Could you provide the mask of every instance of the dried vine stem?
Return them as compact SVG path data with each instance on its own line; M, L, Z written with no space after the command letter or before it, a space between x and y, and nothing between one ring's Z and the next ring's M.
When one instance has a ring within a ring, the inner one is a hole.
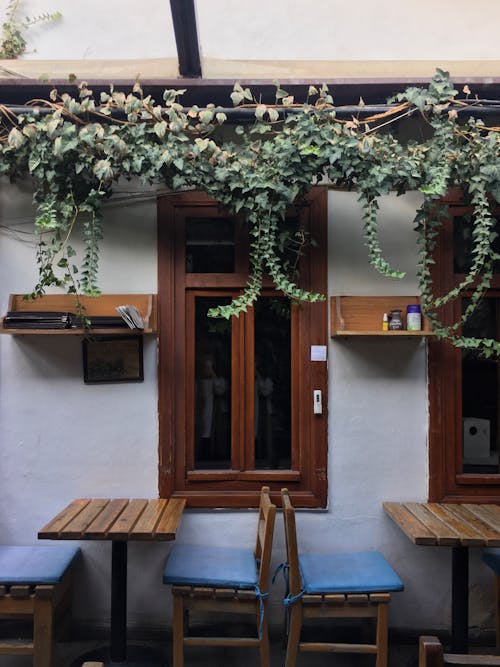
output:
M275 104L267 106L255 100L251 91L236 84L231 96L234 104L254 108L254 124L234 128L237 140L227 139L228 133L219 133L227 114L215 106L184 108L181 102L183 91L165 90L161 104L144 94L138 82L128 95L112 87L97 100L84 82L77 97L52 93L45 114L27 113L17 118L0 106L3 123L11 128L0 137L0 173L16 178L32 178L38 214L35 225L42 232L38 256L39 280L33 292L40 295L51 285L66 285L68 290L91 294L99 292L97 282L102 203L119 178L139 178L145 183L162 182L173 190L189 188L204 190L229 210L246 218L251 232L251 272L245 292L229 305L214 309L212 315L231 317L251 306L260 293L264 273L272 275L277 289L292 299L314 301L325 297L303 290L278 249L287 208L302 197L317 180L326 177L334 184L359 190L369 260L378 271L395 279L402 276L386 262L378 235L378 198L390 192L421 191L425 200L415 219L419 251L418 272L423 304L438 336L449 338L454 344L476 348L487 355L500 354L498 342L463 338L457 334L461 322L442 327L438 317L440 304L460 296L466 288L475 287L468 316L491 281L491 266L497 257L492 246L493 234L492 202L500 202L499 136L495 128L489 129L480 120L459 121L466 101L459 100L446 72L438 71L427 88L409 88L392 99L393 109L365 118L338 119L328 87L309 87L306 103L300 105L277 84ZM445 295L434 295L430 270L440 218L436 202L452 187L463 184L474 222L472 268L460 287ZM402 143L387 129L413 113L430 125L431 137ZM78 263L70 242L76 227L83 229L85 253ZM125 117L117 119L112 115L117 111Z

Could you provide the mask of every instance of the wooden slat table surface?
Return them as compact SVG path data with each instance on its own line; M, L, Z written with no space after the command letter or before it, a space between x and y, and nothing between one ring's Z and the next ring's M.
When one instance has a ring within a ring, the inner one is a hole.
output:
M467 504L423 503L405 502L407 503L385 502L383 506L384 510L412 541L418 545L439 546L496 547L500 546L500 507L492 504Z
M186 501L179 498L163 499L76 499L60 512L39 531L38 535L40 539L110 540L129 541L133 540L166 541L174 540L181 520Z
M482 504L466 503L462 504L399 502L384 502L383 506L384 510L414 544L428 546L451 547L452 554L451 563L451 572L452 594L451 598L452 616L451 623L452 653L468 653L468 618L469 596L468 572L469 568L469 549L477 547L500 547L500 507L493 504Z

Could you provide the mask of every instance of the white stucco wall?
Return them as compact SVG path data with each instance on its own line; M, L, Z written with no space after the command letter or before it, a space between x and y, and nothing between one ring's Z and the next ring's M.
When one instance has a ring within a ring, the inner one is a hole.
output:
M498 59L500 52L496 40L495 25L500 17L500 6L487 0L472 4L464 0L449 0L394 3L390 0L380 0L376 3L360 2L355 7L341 0L276 0L271 3L264 0L239 5L235 13L233 0L196 0L198 26L203 56L225 59L328 60L422 60L440 58L445 60ZM489 26L482 18L486 15L492 18ZM470 39L473 34L481 35L481 39Z
M255 0L251 3L238 3L236 13L234 0L196 0L196 11L201 53L204 58L247 60L436 60L498 60L500 56L496 30L500 19L500 5L490 0L449 0L394 3L390 0L358 3L355 9L341 0L316 0L313 4L307 0ZM25 57L36 59L110 59L159 58L174 57L176 53L169 2L156 3L151 11L145 11L133 0L87 0L81 3L70 0L22 0L19 16L34 17L47 12L60 11L63 16L60 21L34 26L27 31L28 51ZM0 3L0 20L7 5L7 0Z
M129 0L108 0L104 3L97 0L86 2L76 2L72 0L21 0L16 17L21 20L25 17L34 18L48 13L52 14L59 11L63 15L60 19L35 24L24 32L28 44L25 58L36 59L67 59L72 60L105 59L164 58L176 56L176 48L169 2L154 3L154 19L151 12L140 9L137 3ZM0 20L3 20L8 2L4 0L0 3Z
M145 381L138 384L85 385L82 378L81 337L2 335L0 341L0 543L35 543L38 529L73 497L156 497L158 450L156 340L145 336ZM327 511L300 511L297 517L301 548L352 550L380 548L405 581L406 591L393 597L390 625L405 628L449 627L450 581L449 553L447 549L415 547L382 512L383 500L425 500L427 491L427 387L425 342L414 340L334 340L326 341L329 346L329 505ZM369 268L361 236L360 210L354 193L331 191L329 197L329 294L416 294L414 269L415 251L411 222L418 196L390 197L381 203L382 239L389 259L409 273L403 282L387 281ZM121 202L107 206L100 281L103 292L156 292L156 212L154 196L124 200L120 193ZM35 282L30 189L0 182L0 297L2 314L7 309L8 293L30 292ZM132 544L129 550L129 624L163 627L170 607L169 591L161 583L161 571L169 545ZM76 585L76 617L81 623L106 624L109 610L110 544L86 543ZM193 543L216 540L253 546L255 513L219 511L185 513L178 540ZM492 608L492 600L476 585L486 574L475 553L471 567L473 624L484 623ZM283 529L278 519L273 562L284 560ZM272 602L272 621L277 626L282 621L278 584Z

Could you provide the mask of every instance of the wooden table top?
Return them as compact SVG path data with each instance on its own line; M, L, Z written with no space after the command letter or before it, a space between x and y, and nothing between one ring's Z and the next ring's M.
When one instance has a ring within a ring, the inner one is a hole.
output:
M124 540L163 541L174 540L182 515L186 501L180 498L162 499L93 499L85 498L74 500L39 531L38 538L42 539L109 540Z
M500 547L500 507L493 504L475 504L471 503L461 504L429 503L405 502L407 503L385 502L383 506L384 510L416 545L441 546Z

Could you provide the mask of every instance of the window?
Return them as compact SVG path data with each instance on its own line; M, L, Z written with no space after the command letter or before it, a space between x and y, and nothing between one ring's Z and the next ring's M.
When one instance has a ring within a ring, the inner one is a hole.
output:
M429 345L430 453L430 474L429 495L431 501L465 501L472 498L480 502L498 501L500 497L500 425L498 420L500 404L500 366L496 360L485 359L473 351L459 349L446 342L431 341ZM434 277L436 295L445 293L462 279L471 262L471 233L470 210L461 204L457 196L448 202L450 217L443 225L438 239ZM469 320L464 325L462 331L466 336L500 338L500 267L497 267L491 288ZM468 297L466 292L463 297L443 308L443 319L450 323L457 320L467 305Z
M230 320L207 318L209 308L228 302L242 291L248 278L248 227L243 221L229 215L205 194L189 192L160 198L158 208L159 234L159 390L160 446L159 486L161 496L180 495L189 499L190 506L257 507L262 483L269 484L274 491L287 485L298 507L325 507L327 491L326 362L311 361L311 345L327 345L327 301L313 304L292 304L265 278L262 295L252 309ZM326 189L316 187L302 203L291 209L285 223L293 236L295 232L313 240L299 259L300 286L326 294L327 258L326 245ZM316 388L323 392L323 415L313 415L313 392Z

